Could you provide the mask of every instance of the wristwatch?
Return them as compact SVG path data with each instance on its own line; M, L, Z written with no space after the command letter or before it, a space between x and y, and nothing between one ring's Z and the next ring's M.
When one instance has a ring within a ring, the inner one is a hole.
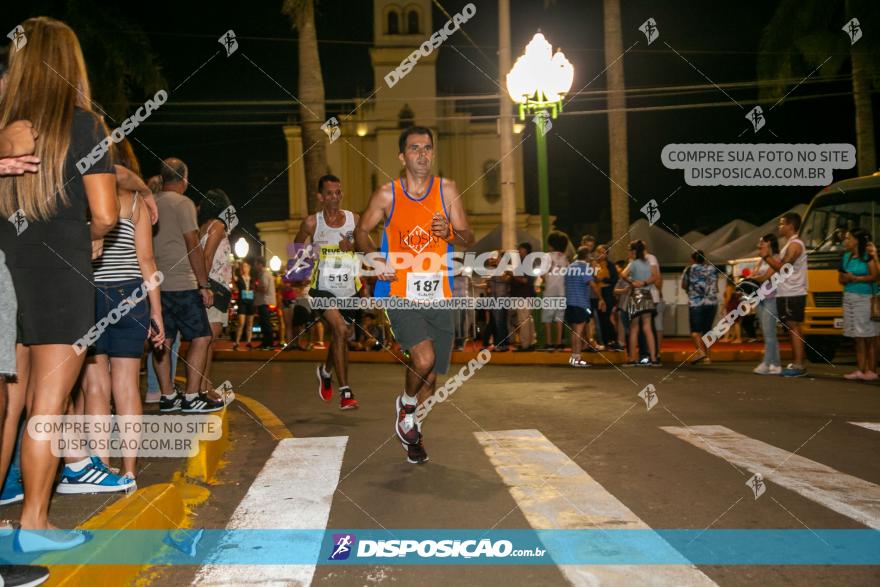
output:
M210 290L211 288L210 284L199 284L198 287L200 289Z

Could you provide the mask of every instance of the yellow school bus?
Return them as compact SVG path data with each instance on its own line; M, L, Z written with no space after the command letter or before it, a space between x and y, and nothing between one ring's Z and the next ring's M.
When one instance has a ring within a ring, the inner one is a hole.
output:
M880 172L871 175L839 181L824 188L813 199L804 216L800 234L808 252L808 292L803 330L808 358L814 362L831 361L842 338L843 318L842 297L842 287L838 282L838 270L844 250L842 243L844 234L847 230L858 227L866 231L875 239L880 238Z

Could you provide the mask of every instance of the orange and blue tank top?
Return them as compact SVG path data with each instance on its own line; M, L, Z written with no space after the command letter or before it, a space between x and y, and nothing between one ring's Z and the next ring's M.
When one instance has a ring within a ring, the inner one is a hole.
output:
M441 176L433 176L424 195L420 197L408 192L403 179L392 180L392 204L390 213L384 225L380 250L396 275L396 281L376 281L374 297L398 297L424 301L452 297L452 245L445 240L433 235L431 231L432 219L435 213L441 214L449 221L443 194Z

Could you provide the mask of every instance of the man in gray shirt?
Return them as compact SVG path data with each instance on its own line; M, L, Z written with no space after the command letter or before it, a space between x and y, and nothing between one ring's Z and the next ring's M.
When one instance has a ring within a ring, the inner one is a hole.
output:
M214 301L199 239L196 208L191 200L183 195L188 186L188 169L184 162L174 157L163 160L161 172L164 190L155 195L160 217L157 230L154 234L153 245L157 268L165 276L161 288L162 311L165 330L165 344L153 353L154 363L161 390L160 411L164 413L179 411L186 413L204 413L218 411L224 407L224 401L199 394L200 383L205 367L212 334L206 310ZM187 374L186 391L181 395L171 382L170 348L179 331L182 340L191 342L185 360Z

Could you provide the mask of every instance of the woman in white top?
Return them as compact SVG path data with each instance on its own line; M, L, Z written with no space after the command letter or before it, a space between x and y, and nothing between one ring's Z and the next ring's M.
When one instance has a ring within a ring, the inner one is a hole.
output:
M200 392L214 399L222 399L214 390L209 377L210 373L215 342L221 334L223 328L228 326L228 305L231 298L231 285L233 278L233 273L230 259L231 249L228 236L235 213L228 196L223 190L214 188L208 191L198 206L198 216L200 239L207 271L212 288L216 288L214 294L215 304L208 308L208 317L212 331L212 340L209 347L205 369L202 378Z

